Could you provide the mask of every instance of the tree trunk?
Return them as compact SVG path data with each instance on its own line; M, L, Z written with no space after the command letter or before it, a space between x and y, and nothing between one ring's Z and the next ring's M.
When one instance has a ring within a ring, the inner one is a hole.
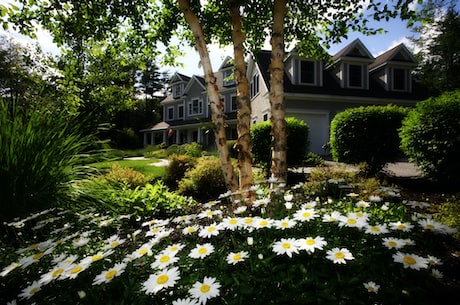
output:
M222 168L227 189L232 192L237 191L238 187L237 179L234 174L233 167L227 145L225 129L225 120L222 112L223 106L218 90L218 86L213 72L211 63L201 24L196 16L191 9L189 0L178 0L178 5L193 33L195 41L195 45L200 57L201 64L203 68L211 114L216 143L222 165Z
M271 115L272 131L271 129L272 139L272 161L270 170L272 178L277 179L278 182L283 183L287 182L287 140L285 114L284 99L284 46L284 20L287 10L286 5L288 0L275 0L274 4L272 33L271 42L272 50L270 68L270 95Z
M240 191L242 191L243 197L249 205L254 201L255 195L251 188L253 182L251 148L250 126L251 122L251 106L249 85L246 73L247 69L245 60L243 44L246 38L242 28L242 21L240 13L240 7L236 1L229 1L232 24L232 39L234 47L234 55L235 77L237 88L237 125L238 139L236 144L238 153L239 181Z

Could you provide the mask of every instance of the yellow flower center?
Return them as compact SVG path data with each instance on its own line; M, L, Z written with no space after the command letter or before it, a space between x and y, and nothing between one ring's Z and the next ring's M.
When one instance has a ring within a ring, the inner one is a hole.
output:
M313 239L307 239L305 243L308 245L314 245L315 244L315 240Z
M213 212L212 211L208 211L207 213L206 211L206 216L213 216Z
M370 229L372 231L377 232L381 230L379 228L375 226L371 226Z
M347 221L348 224L352 224L352 225L357 223L356 219L350 218L348 218Z
M98 254L97 254L93 256L92 257L91 259L94 263L94 261L98 261L98 260L102 259L102 255Z
M37 287L32 288L29 292L29 295L33 295L41 289Z
M365 215L363 213L359 212L355 214L357 215L355 216L359 217L363 217Z
M143 249L140 249L138 253L140 254L138 255L142 255L141 256L147 253L148 250L145 248L141 248Z
M409 264L409 265L413 265L416 264L416 260L413 257L409 256L404 256L403 258L403 262Z
M235 254L233 257L234 260L237 261L241 260L242 257L241 254L237 253L239 254Z
M162 263L165 263L169 261L170 259L171 258L167 255L165 255L161 257L159 261Z
M291 248L291 244L289 243L283 243L282 246L284 249L290 249Z
M74 266L76 267L72 268L70 273L73 274L79 273L83 268L82 266L78 265L79 266Z
M43 252L40 252L36 254L31 257L35 260L39 260L44 254Z
M311 213L309 212L305 212L301 215L306 218L311 216Z
M431 224L427 224L426 227L429 229L435 229L435 226Z
M110 271L106 273L105 278L106 280L110 280L117 274L117 270L112 269L111 271L110 269Z
M193 227L189 227L187 230L188 233L193 233L195 230L195 228Z
M266 220L261 220L260 222L260 226L267 226L268 225L268 221Z
M337 252L335 255L336 258L339 259L343 259L345 256L345 254L341 252Z
M51 274L52 278L56 278L57 277L65 271L61 268L56 270Z
M163 275L158 276L157 281L158 284L162 285L166 283L167 282L169 278L166 274L161 274Z
M406 228L406 225L402 224L398 224L397 228L398 226L398 228L402 229Z
M329 221L334 222L332 221L336 221L336 218L335 217L331 217L330 216Z
M204 247L203 247L199 249L198 252L200 254L205 254L207 251L208 250Z
M245 219L245 223L248 224L252 223L253 219L249 217Z
M290 226L289 225L289 223L285 221L283 221L282 223L281 221L281 226L284 227Z
M394 241L389 241L388 244L390 247L396 247L397 245L398 244Z
M115 241L113 242L109 245L113 248L119 245L119 242L117 241Z
M234 219L230 219L229 223L232 225L233 225L237 224L237 220L233 218Z
M212 232L216 230L216 228L214 227L210 227L206 230L209 232Z
M209 291L211 287L209 285L205 284L203 284L202 286L201 284L200 290L202 293L206 293L209 292Z
M178 247L176 246L174 246L169 249L174 252L178 251Z

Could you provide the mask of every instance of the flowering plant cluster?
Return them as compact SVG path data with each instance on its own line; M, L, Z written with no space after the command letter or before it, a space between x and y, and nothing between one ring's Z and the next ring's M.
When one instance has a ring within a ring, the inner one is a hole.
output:
M126 304L418 304L433 304L437 290L443 287L443 275L448 274L449 266L443 262L442 241L448 240L455 230L434 220L424 209L429 207L428 203L403 200L396 189L381 188L370 194L348 194L342 198L310 198L300 184L285 192L272 192L260 186L253 188L259 198L250 206L230 204L225 194L217 201L205 203L194 213L167 218L147 217L132 215L111 215L88 209L83 211L47 210L5 225L5 235L0 252L2 292L0 298L1 304Z

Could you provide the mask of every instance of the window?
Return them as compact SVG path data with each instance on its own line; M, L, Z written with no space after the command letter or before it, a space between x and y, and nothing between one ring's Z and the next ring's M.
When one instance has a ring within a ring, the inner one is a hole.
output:
M235 79L233 71L230 69L223 72L223 86L230 86L235 85Z
M194 99L188 104L189 108L189 112L188 110L189 115L193 115L202 114L203 110L203 104L202 100L196 99Z
M173 120L174 118L174 107L168 107L167 110L167 116L168 120Z
M230 103L231 101L230 107L230 111L232 111L232 112L237 110L237 102L236 95L233 95L229 98L231 99Z
M266 113L264 113L263 116L263 121L267 121L269 118L268 112Z
M251 98L255 96L259 93L259 75L257 74L255 74L252 78L250 86L251 92Z
M407 85L406 78L407 80L406 74L406 70L404 69L399 69L395 68L394 70L393 68L393 90L404 91L408 90L407 89Z
M182 94L182 88L183 88L182 84L175 84L177 85L173 85L172 89L173 93L173 98L179 98Z
M349 65L349 74L348 72L349 80L349 87L354 87L361 88L363 85L363 81L362 66L360 65Z
M311 61L302 60L301 62L300 60L300 83L305 84L315 84L315 62Z
M182 119L184 116L184 107L183 105L179 105L178 108L178 119Z

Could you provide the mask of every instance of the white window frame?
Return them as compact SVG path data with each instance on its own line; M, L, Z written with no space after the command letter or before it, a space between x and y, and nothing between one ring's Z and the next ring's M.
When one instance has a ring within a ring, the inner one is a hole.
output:
M179 119L183 119L184 117L185 112L184 109L184 105L180 104L182 105L178 105L178 111L177 118ZM181 110L182 108L182 116L181 113L180 108Z
M235 81L234 71L232 69L228 69L223 71L223 86L231 86L235 85L236 82Z
M174 120L174 106L171 106L167 107L167 117L168 121Z
M230 99L229 104L230 112L234 112L237 111L237 98L235 94L231 94L233 95L230 95ZM233 103L233 99L235 99L235 103Z
M318 83L317 78L317 65L315 61L311 60L306 60L302 59L298 61L298 78L299 84L306 85L315 85ZM302 82L302 71L301 67L303 62L308 62L313 64L313 82Z
M188 114L191 116L195 115L199 115L203 114L203 100L196 98L194 99L193 99L189 102L188 103ZM194 104L196 101L197 105L196 105L198 109L197 110L199 111L195 112L193 111L194 109Z
M252 76L250 86L251 99L252 98L258 95L260 91L260 77L258 73Z

